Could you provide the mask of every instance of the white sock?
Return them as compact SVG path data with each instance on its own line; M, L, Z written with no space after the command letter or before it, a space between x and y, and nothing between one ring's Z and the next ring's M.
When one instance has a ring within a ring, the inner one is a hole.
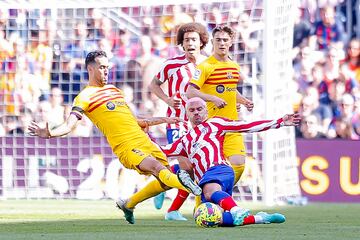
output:
M262 216L258 215L254 215L255 223L256 224L260 224L264 223L264 218L263 220Z

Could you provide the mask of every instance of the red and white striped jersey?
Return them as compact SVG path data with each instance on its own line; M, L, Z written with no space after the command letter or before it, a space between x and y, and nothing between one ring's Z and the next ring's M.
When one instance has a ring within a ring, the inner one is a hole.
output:
M277 120L264 120L247 123L242 121L232 120L219 117L213 117L196 126L185 135L173 143L161 147L164 153L168 156L184 156L188 158L192 164L194 170L195 180L199 181L207 170L212 167L217 165L224 164L229 165L223 153L223 144L225 133L230 132L258 132L276 128L284 125L283 119L281 118Z
M167 112L167 117L178 117L186 121L180 123L174 124L168 124L167 127L169 129L179 129L183 127L187 130L188 129L187 124L188 119L186 115L185 106L185 102L187 99L185 93L187 89L188 83L192 76L195 71L195 65L191 62L186 59L185 54L168 59L164 62L160 70L156 75L157 79L163 83L168 80L168 96L173 96L177 92L179 92L182 103L179 109L175 109L169 106Z

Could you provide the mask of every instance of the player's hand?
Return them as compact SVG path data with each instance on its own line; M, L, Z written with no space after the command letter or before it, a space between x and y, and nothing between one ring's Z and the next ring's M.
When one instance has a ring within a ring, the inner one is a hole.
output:
M219 108L220 108L220 109L225 107L227 105L226 101L225 101L222 99L218 97L214 96L213 97L211 101L212 102Z
M236 108L237 112L240 112L241 110L241 104L240 103L236 103Z
M177 92L175 94L168 98L166 102L167 104L175 109L179 109L181 105L181 101L180 94L181 93Z
M250 100L246 99L246 103L245 101L244 105L247 109L250 113L252 111L254 107L254 103Z
M47 125L43 128L40 127L36 122L32 121L28 128L29 132L29 135L34 136L38 136L42 138L50 138L51 136L50 131L49 133L48 123L45 124Z
M287 126L298 126L300 124L301 118L299 114L287 114L283 117L284 125Z
M178 122L183 122L183 120L178 117L168 117L170 118L166 118L165 123L169 124L180 123Z

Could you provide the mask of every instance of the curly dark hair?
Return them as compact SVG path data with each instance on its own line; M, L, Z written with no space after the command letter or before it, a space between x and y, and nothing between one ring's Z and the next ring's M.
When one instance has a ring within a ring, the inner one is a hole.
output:
M202 45L199 49L203 49L205 47L209 40L209 35L207 31L206 27L199 23L188 23L180 26L177 33L177 43L178 45L182 45L183 43L185 33L190 32L196 32L199 34Z
M214 38L214 35L218 32L224 32L228 33L231 39L233 39L234 38L236 33L235 32L230 26L224 25L219 25L215 27L212 31L212 35Z
M92 51L87 54L85 61L85 67L86 69L88 65L92 63L95 63L95 59L100 56L107 57L107 55L105 51L95 50L96 51Z

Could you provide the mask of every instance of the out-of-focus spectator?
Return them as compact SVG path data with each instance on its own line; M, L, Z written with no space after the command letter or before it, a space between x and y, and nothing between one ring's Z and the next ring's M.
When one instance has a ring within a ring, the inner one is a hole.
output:
M71 60L71 66L72 66L78 71L82 71L83 69L83 59L86 57L87 53L97 48L96 42L92 39L89 39L88 36L89 33L86 25L82 22L78 22L75 26L74 32L74 36L73 36L71 41L65 48L63 54L64 54L66 58Z
M5 125L4 123L5 129L5 135L23 135L24 133L23 129L20 124L19 117L19 115L7 115L3 118L5 118Z
M360 39L357 39L355 38L350 41L347 49L346 58L344 62L351 73L352 75L351 77L357 80L357 81L360 85Z
M51 87L57 87L61 89L63 93L64 103L71 104L76 95L79 93L81 86L81 79L86 79L86 74L81 71L76 71L74 68L74 63L75 63L72 59L65 55L60 58L60 69L56 72L52 73L52 82Z
M65 113L65 107L64 105L62 92L60 88L56 87L55 87L51 89L50 99L49 100L51 108L50 107L49 116L49 121L52 125L57 126L61 124L66 120L64 119Z
M182 24L193 22L193 21L192 17L183 11L181 5L169 5L168 8L168 14L165 15L160 18L160 24L161 30L164 34L165 39L169 42L171 42L171 37L176 35L175 34L176 30L177 32L177 27L181 25Z
M310 40L313 42L316 42L317 49L322 50L328 50L331 44L336 44L339 49L343 48L344 44L346 41L346 35L343 25L336 20L335 15L335 11L334 7L326 6L320 10L320 14L321 20L315 23L311 32L311 36ZM310 44L313 45L315 44Z
M264 29L264 24L260 22L253 22L247 12L244 12L240 14L238 25L236 26L236 30L238 33L238 50L241 54L238 54L238 61L245 61L245 63L251 63L252 59L256 57L256 53L260 45L260 30ZM257 62L259 62L259 58L258 60Z
M326 56L326 58L324 66L324 71L326 80L330 82L340 77L340 64L342 59L344 59L344 53L342 49L334 48L336 47L331 47L328 52Z
M117 40L116 38L116 34L113 28L112 23L110 19L106 17L101 17L99 21L100 21L98 30L97 28L96 31L96 39L99 40L104 39L108 40L110 45L110 49L113 49L115 45Z
M136 59L136 57L138 57L140 50L140 45L132 40L130 32L126 29L121 27L118 31L118 38L115 45L115 53L124 63L132 59Z
M315 115L311 115L305 116L303 118L299 128L297 132L297 136L300 137L308 139L321 138L325 138L325 136L323 132L322 133L322 128L320 127L318 117Z
M311 24L308 19L303 17L304 13L304 9L299 6L294 9L295 20L294 23L293 43L293 48L298 47L306 43L310 35L311 29Z
M41 30L31 30L31 38L29 48L30 60L33 64L33 73L41 78L41 83L40 88L43 94L46 96L49 94L50 86L50 80L52 64L53 57L53 53L52 48L47 44L49 43L45 40L46 38L45 31Z
M357 139L358 137L353 126L353 122L355 112L353 111L355 110L354 99L352 95L348 94L344 94L341 99L340 103L339 104L340 107L339 112L333 119L328 132L328 138L338 138L353 139ZM355 122L354 125L356 124Z
M311 115L315 115L317 118L317 122L318 128L317 130L325 135L328 130L330 122L331 122L333 115L330 107L326 105L319 104L318 98L316 98L309 96L305 96L302 100L299 110L299 113L304 117Z

